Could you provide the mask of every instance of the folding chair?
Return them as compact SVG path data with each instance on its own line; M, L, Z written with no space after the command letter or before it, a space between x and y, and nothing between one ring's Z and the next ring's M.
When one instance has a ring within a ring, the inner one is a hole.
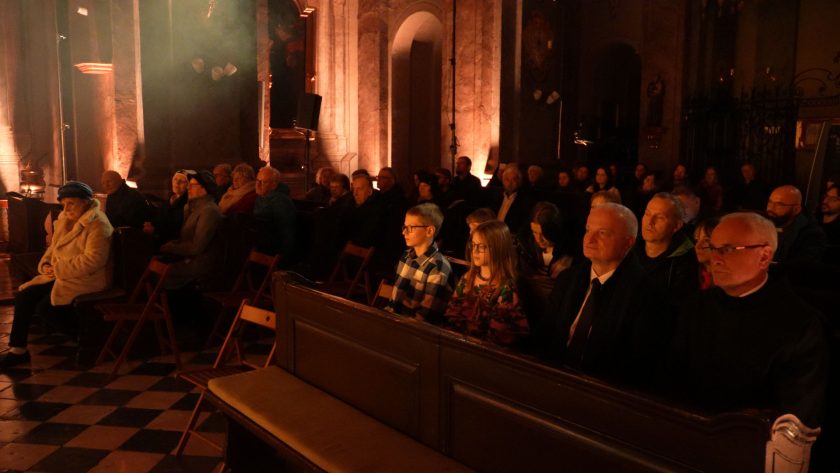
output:
M169 306L163 287L170 270L170 265L152 258L126 303L112 303L95 305L95 309L101 313L106 321L113 321L115 324L95 363L102 363L109 356L116 360L111 372L111 377L117 374L121 365L126 359L146 321L154 321L154 326L161 353L165 354L168 349L174 356L176 369L182 368ZM118 354L114 345L123 332L128 332L128 337ZM168 338L164 337L163 330L165 330Z
M374 252L374 247L364 248L348 242L345 246L327 283L327 286L331 291L350 299L361 280L364 285L365 296L364 301L370 301L372 297L370 278L368 267ZM357 259L361 260L354 276L351 281L348 275L348 264L351 259ZM341 275L342 279L337 278Z
M193 435L223 452L223 446L217 443L210 438L195 430L196 424L200 416L209 380L271 365L276 351L276 343L272 337L272 347L266 359L261 363L255 363L246 359L245 350L241 344L241 337L247 323L269 329L273 334L276 329L276 316L274 312L250 305L245 301L241 301L240 307L229 329L212 368L182 372L175 376L200 388L201 393L186 427L176 448L175 456L180 458L189 440ZM230 359L231 351L235 354L236 364L224 364Z
M370 301L369 305L375 307L380 308L384 307L386 301L390 299L395 285L390 284L385 280L381 280L378 288L372 299Z
M270 283L272 275L280 259L279 255L271 256L252 249L249 254L231 290L226 292L211 292L203 295L220 305L220 310L216 317L211 331L205 344L205 348L209 348L216 339L224 340L223 325L227 311L238 308L244 299L250 304L270 309L273 305ZM257 285L254 272L259 268L264 268L265 274Z

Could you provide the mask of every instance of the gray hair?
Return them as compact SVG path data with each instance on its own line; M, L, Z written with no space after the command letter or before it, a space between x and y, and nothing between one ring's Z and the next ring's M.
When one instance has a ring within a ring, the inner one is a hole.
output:
M272 167L269 165L263 167L257 172L261 172L265 170L271 177L275 182L280 182L281 178L281 174L280 173L277 169Z
M729 220L736 220L748 226L753 233L764 239L771 248L774 254L778 246L778 234L774 223L768 219L755 212L735 212L726 215L721 218L718 226Z
M638 234L638 220L632 211L623 205L615 203L605 203L596 206L593 208L602 209L606 209L612 211L615 215L621 219L624 224L628 237L635 239Z
M657 199L655 198L666 200L671 204L674 213L673 217L675 217L677 221L681 222L684 221L685 215L685 209L681 201L674 195L668 192L657 192L651 199Z
M245 163L241 163L234 167L232 174L239 174L248 181L255 181L255 172L252 166Z

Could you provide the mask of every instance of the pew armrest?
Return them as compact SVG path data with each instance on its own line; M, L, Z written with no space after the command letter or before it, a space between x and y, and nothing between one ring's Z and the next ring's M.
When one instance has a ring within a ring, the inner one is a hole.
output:
M771 438L767 443L765 467L765 473L806 473L809 468L811 448L821 431L820 428L810 428L803 424L794 414L785 414L778 418L774 423L771 429Z

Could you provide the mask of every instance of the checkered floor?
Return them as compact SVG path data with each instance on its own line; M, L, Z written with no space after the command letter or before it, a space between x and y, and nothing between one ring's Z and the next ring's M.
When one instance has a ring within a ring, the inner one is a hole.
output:
M102 365L86 371L75 369L71 358L75 351L74 342L62 335L47 334L42 327L33 326L29 341L33 359L29 364L0 373L0 471L21 471L70 473L91 471L136 473L145 472L211 472L218 467L222 454L198 439L191 440L180 463L171 455L199 395L190 386L173 377L174 365L170 356L133 362L121 369L122 376L108 381L109 365ZM224 419L218 414L205 412L199 429L220 441L224 438ZM14 308L0 305L0 352L6 351ZM206 367L212 363L215 352L181 354L186 369ZM0 280L9 277L0 273Z

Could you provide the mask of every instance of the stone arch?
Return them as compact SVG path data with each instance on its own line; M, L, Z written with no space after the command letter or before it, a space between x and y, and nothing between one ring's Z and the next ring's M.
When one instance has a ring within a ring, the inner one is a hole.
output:
M420 9L407 14L394 30L390 48L389 103L389 160L403 183L408 184L414 171L420 168L440 166L441 132L441 99L443 23L438 15L427 9Z

